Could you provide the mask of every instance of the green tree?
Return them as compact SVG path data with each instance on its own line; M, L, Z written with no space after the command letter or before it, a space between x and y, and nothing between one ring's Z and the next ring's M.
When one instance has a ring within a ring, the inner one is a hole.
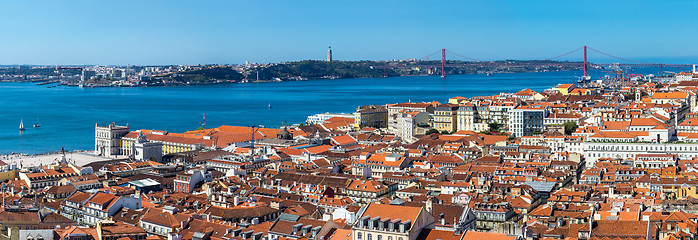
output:
M660 89L658 88L663 88L663 85L662 84L658 84L653 87Z
M428 135L436 133L439 133L439 131L435 129L433 129L433 128L429 130L424 134Z
M446 134L450 134L450 132L446 130L444 130L440 132L442 133L440 134L448 135Z
M569 121L563 124L564 126L566 136L567 135L569 135L576 131L576 130L578 127L578 126L575 122Z
M491 122L493 123L489 123L488 125L490 129L490 131L494 131L499 132L501 127L502 127L502 124L501 124L497 122Z

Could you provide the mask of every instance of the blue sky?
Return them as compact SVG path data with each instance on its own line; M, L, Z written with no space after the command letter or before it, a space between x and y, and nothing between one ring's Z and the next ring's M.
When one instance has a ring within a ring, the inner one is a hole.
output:
M130 64L135 65L232 63L289 61L325 58L327 47L332 46L336 60L379 60L421 58L442 48L476 59L546 59L586 45L611 54L641 61L672 63L698 63L698 33L692 11L698 7L698 1L462 1L392 1L388 0L320 1L132 1L128 0L110 1L79 0L73 1L7 1L3 3L0 18L0 64ZM589 52L590 61L618 62L602 55ZM583 60L579 52L561 60Z

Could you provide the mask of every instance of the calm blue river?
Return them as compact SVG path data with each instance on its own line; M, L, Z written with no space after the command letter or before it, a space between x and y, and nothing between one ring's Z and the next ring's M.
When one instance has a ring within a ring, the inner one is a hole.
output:
M156 129L178 132L197 129L205 112L207 126L231 125L276 127L284 123L303 123L308 115L326 112L353 112L358 105L395 103L411 101L439 101L443 103L450 97L459 96L469 97L519 91L525 88L541 91L558 83L572 83L582 72L547 72L537 73L496 74L492 76L476 75L453 75L443 79L438 76L320 80L289 82L254 83L179 87L119 88L95 88L59 87L49 88L28 83L0 83L0 154L14 153L41 153L57 151L63 147L67 150L82 150L93 149L95 123L102 125L115 122L119 125L129 124L132 130L141 129ZM20 119L24 120L26 130L22 135L18 130ZM591 76L596 79L605 73L591 71ZM31 126L38 121L42 124L39 129Z

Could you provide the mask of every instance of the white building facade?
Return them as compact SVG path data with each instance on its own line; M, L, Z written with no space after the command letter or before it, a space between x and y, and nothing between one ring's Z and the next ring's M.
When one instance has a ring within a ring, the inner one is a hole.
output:
M327 112L329 113L323 113L311 115L307 117L306 123L309 124L318 124L322 123L331 118L336 117L346 118L350 118L354 119L355 117L353 113L331 113Z
M98 156L112 157L120 154L121 142L121 138L129 133L129 128L128 124L125 126L118 126L114 123L109 124L111 125L105 126L100 126L95 123L95 154L100 155Z
M584 142L584 152L587 168L592 167L597 162L599 158L608 158L635 159L640 154L676 154L676 156L679 160L690 159L694 157L698 157L698 144L688 144L684 143L680 144L668 144L646 143L623 143L601 142Z
M548 111L547 107L531 107L523 106L512 110L510 119L509 130L517 137L528 136L532 135L536 132L543 132L544 128L544 120L547 115Z

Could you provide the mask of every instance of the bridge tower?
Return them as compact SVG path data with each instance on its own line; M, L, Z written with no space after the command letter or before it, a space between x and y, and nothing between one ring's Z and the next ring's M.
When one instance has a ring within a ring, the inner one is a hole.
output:
M441 71L441 77L444 78L445 78L445 69L446 53L446 49L444 48L443 47L441 51L442 53L442 57L441 62L442 66Z
M589 74L587 74L587 46L584 46L584 77L589 76Z
M661 63L659 64L660 68L660 75L659 73L660 77L663 75L663 64Z

